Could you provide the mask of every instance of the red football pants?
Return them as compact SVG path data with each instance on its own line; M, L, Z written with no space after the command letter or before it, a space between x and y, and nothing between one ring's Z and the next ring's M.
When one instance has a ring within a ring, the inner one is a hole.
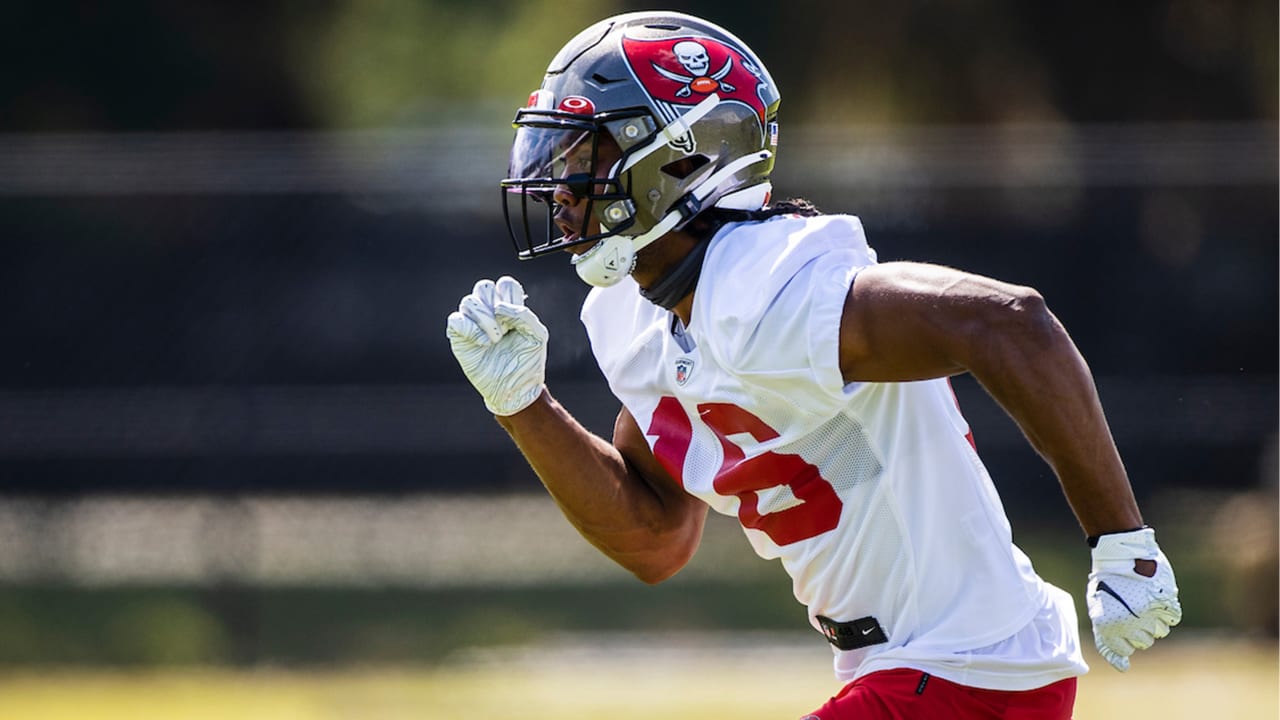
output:
M1037 689L1025 691L1001 691L968 687L911 669L896 669L870 673L851 682L823 706L803 720L1071 720L1078 681L1070 678Z

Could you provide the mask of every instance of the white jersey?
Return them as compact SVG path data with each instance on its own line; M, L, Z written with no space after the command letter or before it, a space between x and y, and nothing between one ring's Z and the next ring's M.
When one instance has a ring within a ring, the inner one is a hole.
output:
M806 218L791 216L725 226L711 242L695 294L690 327L681 328L670 313L642 299L633 280L591 291L581 312L595 356L611 388L644 431L657 459L684 488L718 512L737 517L757 554L781 560L815 628L818 615L844 622L872 615L886 632L887 642L851 651L836 651L836 674L844 680L887 667L914 667L966 685L1011 690L1028 689L1084 672L1070 597L1042 581L1011 538L1011 530L996 491L974 449L947 379L902 383L843 383L838 361L838 328L849 289L858 271L877 262L856 217L835 215Z

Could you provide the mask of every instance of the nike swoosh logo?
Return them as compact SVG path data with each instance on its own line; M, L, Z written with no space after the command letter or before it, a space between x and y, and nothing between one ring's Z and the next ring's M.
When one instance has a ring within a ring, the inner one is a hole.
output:
M861 631L861 634L865 636L870 634L876 629L874 628L868 628Z
M1136 613L1135 613L1125 600L1104 581L1102 581L1097 586L1098 590L1107 593L1113 597L1128 611L1135 617L1141 617Z

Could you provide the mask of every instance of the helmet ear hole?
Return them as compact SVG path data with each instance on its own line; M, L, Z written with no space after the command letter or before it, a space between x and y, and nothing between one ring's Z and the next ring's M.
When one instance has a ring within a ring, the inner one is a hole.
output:
M660 168L661 172L677 180L683 180L710 162L709 158L702 154L695 154L666 164Z

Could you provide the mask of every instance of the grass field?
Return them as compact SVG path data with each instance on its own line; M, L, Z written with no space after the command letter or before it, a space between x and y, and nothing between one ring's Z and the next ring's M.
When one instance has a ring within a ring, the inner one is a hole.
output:
M623 720L666 718L689 720L795 720L835 691L824 648L793 643L760 648L753 645L670 644L663 640L621 645L606 638L591 637L537 650L480 652L440 668L358 668L320 672L276 670L12 671L0 676L0 720L386 720L414 718L418 720L532 720L576 718ZM1267 644L1192 639L1161 645L1136 659L1133 670L1122 676L1091 656L1092 672L1081 680L1076 719L1169 720L1276 720L1278 713L1276 648Z

